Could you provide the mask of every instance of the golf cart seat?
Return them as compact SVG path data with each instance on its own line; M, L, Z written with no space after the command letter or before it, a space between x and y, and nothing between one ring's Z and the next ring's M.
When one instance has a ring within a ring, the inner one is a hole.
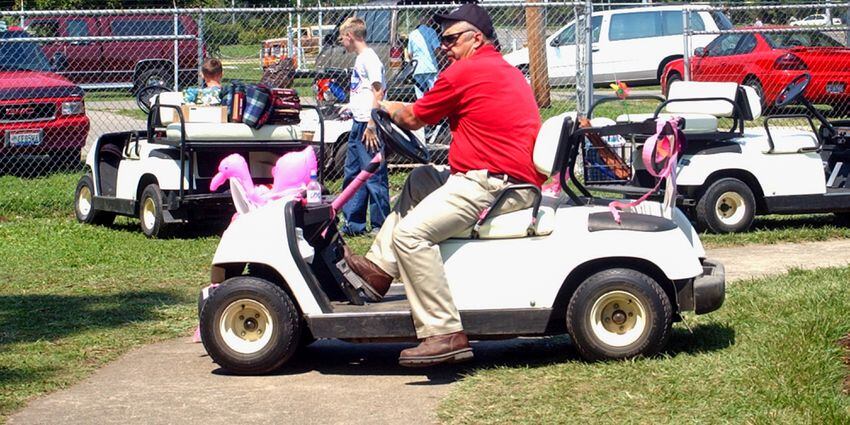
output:
M557 208L560 202L560 197L540 195L540 202L536 217L533 221L535 207L531 207L503 214L495 215L485 219L477 230L467 229L453 237L455 238L503 239L508 238L518 238L530 236L545 236L551 234L555 226L555 217ZM553 175L553 168L565 118L569 117L575 119L575 112L568 112L548 119L543 124L535 142L533 153L533 161L538 172L547 176ZM498 210L499 198L514 190L534 190L524 185L508 185L496 198L493 205L494 211Z
M179 108L183 103L183 92L165 92L152 96L150 104L169 105L159 107L159 124L166 128L166 137L158 141L170 145L180 146L182 133L185 133L185 142L212 142L231 143L240 141L259 142L282 141L299 141L302 136L300 127L291 125L263 125L258 130L243 123L230 123L186 122L182 123L177 119L174 107Z
M761 116L761 99L752 87L746 86L740 86L736 83L728 82L676 81L671 84L668 95L668 99L662 105L664 111L658 113L624 114L617 117L616 121L620 123L634 123L657 118L665 120L676 117L684 118L685 122L684 132L689 135L712 134L718 133L718 118L730 118L738 120L753 120ZM732 132L719 132L734 134L735 126Z
M258 129L253 128L243 123L195 123L189 122L184 124L176 123L170 123L166 128L166 143L179 145L181 138L181 128L185 133L187 143L196 141L231 143L237 141L297 141L301 139L302 135L300 127L292 125L264 125Z

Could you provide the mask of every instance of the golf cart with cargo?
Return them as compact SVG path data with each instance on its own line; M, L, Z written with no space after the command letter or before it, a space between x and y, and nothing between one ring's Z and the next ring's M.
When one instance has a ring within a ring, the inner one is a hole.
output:
M850 210L850 121L829 121L805 97L804 93L811 78L808 73L802 73L783 89L773 104L778 109L798 101L806 108L807 114L766 116L761 128L745 128L745 122L758 119L761 114L761 100L753 88L735 83L681 81L673 82L667 99L659 98L660 104L652 114L624 114L616 118L617 122L635 122L673 117L682 118L684 132L687 136L687 146L681 154L676 180L680 206L700 227L717 233L740 232L750 228L755 215L768 214L828 213L847 214ZM622 179L599 178L586 183L605 191L639 195L655 185L655 180L638 161L633 160L629 167L629 177ZM639 158L645 134L631 139L635 150L631 158ZM731 129L718 128L718 119L731 121ZM804 126L790 126L792 119ZM812 117L819 122L817 129Z
M449 284L466 331L472 339L486 339L570 334L579 353L586 359L622 359L659 352L670 338L672 325L686 310L702 314L719 309L725 297L725 275L722 265L707 258L698 236L682 212L648 201L621 213L621 222L616 222L606 206L608 202L591 196L577 180L578 192L567 185L565 174L574 167L579 148L587 134L626 135L646 131L653 123L626 124L599 128L577 128L566 114L546 121L534 147L534 160L538 170L556 178L562 191L556 195L544 194L536 186L519 184L506 187L475 226L439 244ZM343 260L343 239L337 231L336 214L345 198L345 190L339 197L325 196L320 204L282 199L239 215L224 232L211 264L211 283L199 296L200 333L206 351L223 369L236 374L266 374L284 365L300 348L318 338L332 338L355 342L414 341L416 337L410 308L402 287L396 283L379 303L364 289ZM381 138L396 151L422 164L429 159L426 147L408 131L397 129L385 112L372 112ZM499 215L501 198L521 189L536 193L536 202L529 208ZM494 258L511 260L493 262Z
M168 92L159 85L138 91L137 100L141 109L148 113L147 130L103 134L87 154L86 163L87 173L79 180L75 194L75 211L78 222L111 225L116 215L138 217L144 234L149 237L162 237L184 224L226 223L233 213L232 195L225 190L210 191L210 185L223 158L236 152L245 158L252 180L259 185L273 183L272 169L277 159L283 154L309 146L313 135L305 135L298 125L279 125L267 124L257 129L240 122L191 122L181 108L184 95L180 92ZM204 112L217 112L214 107Z

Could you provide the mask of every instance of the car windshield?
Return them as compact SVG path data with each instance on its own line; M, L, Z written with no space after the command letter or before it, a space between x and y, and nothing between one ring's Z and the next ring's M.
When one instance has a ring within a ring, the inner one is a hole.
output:
M800 32L798 33L766 33L762 35L769 45L775 49L782 49L796 47L842 47L841 44L831 37L820 32Z
M0 70L8 71L13 70L51 71L51 67L43 52L35 42L0 42ZM21 38L28 38L27 34L21 31L14 31L10 32L0 33L0 38L4 39Z

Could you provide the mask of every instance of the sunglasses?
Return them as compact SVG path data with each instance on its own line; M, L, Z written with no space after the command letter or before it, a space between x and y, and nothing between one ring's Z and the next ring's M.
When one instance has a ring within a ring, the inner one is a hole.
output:
M446 47L450 47L454 45L458 40L461 35L468 32L475 31L473 30L466 30L451 34L444 34L440 36L440 43Z

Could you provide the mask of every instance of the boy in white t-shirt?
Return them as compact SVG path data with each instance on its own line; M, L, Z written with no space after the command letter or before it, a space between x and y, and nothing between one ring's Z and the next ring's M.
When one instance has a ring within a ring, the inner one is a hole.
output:
M349 184L371 160L375 153L382 149L375 130L375 125L371 119L371 110L377 107L380 100L375 97L375 91L382 92L384 85L384 68L378 56L366 43L366 24L361 18L351 17L343 22L339 30L341 42L347 52L356 52L357 55L351 78L349 107L354 121L349 135L347 155L344 170L343 188ZM372 232L377 232L389 213L389 198L387 168L385 160L378 170L342 208L346 223L341 230L343 234L350 235L366 233L366 213L368 200Z

